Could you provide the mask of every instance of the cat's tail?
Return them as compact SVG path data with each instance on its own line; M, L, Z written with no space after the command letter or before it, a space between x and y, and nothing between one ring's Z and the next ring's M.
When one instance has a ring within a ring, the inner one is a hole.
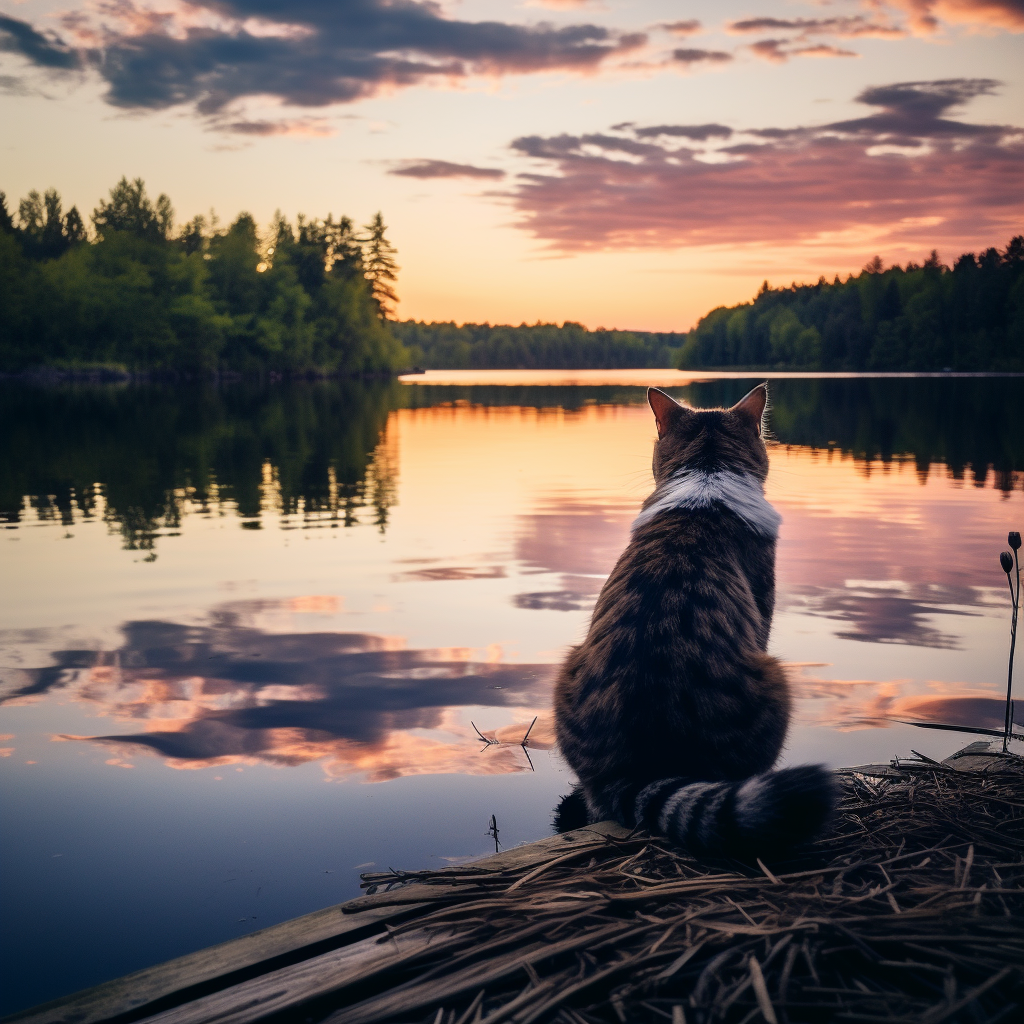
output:
M665 779L647 785L635 796L634 823L666 836L695 854L751 857L781 852L818 834L832 813L838 797L838 787L832 773L822 766L809 765L768 772L739 781L695 782L677 779Z

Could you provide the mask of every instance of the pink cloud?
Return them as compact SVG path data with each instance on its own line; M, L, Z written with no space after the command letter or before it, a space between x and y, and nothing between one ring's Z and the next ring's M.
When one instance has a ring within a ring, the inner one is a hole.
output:
M955 250L1001 238L1019 229L1024 209L1024 131L1018 127L976 124L944 117L949 109L995 89L995 81L953 79L934 82L912 82L868 89L858 99L877 110L861 118L809 127L729 131L697 141L702 132L687 134L685 126L660 126L655 137L627 122L604 134L523 137L512 144L520 154L547 162L550 169L521 174L511 197L524 228L559 249L659 248L730 243L797 243L841 234L868 236L878 243L911 239Z
M901 38L907 36L907 30L890 22L867 18L861 15L824 18L797 18L787 19L771 17L756 17L730 23L727 27L731 33L740 34L769 31L790 31L799 33L800 39L818 35L830 35L842 38L862 37L877 38Z
M797 45L792 45L790 40L766 39L752 44L749 48L757 56L775 63L783 63L795 56L826 57L859 57L856 52L825 44Z
M909 15L912 28L919 34L927 34L937 31L943 22L976 26L984 28L998 28L1016 32L1024 31L1024 0L886 0L886 5L901 9ZM876 9L884 5L877 0L866 0L866 6Z

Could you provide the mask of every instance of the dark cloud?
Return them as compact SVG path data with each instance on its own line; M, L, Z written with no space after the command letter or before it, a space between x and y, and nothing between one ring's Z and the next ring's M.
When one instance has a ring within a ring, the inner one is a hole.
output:
M437 4L412 0L351 0L330 5L314 0L195 0L177 12L156 14L127 0L101 7L95 17L77 12L64 19L65 30L78 44L77 51L13 18L0 19L5 46L46 67L76 67L88 61L108 83L107 101L123 108L161 109L180 104L193 104L200 113L215 114L246 97L270 96L293 106L315 107L358 100L382 89L481 76L553 71L588 71L645 43L645 35L625 34L592 24L554 25L517 25L494 21L473 22L444 17Z
M882 112L865 118L838 122L832 127L841 132L871 135L885 134L906 140L922 140L945 136L961 139L972 136L986 136L990 138L1001 129L986 125L975 125L941 118L951 108L965 104L975 97L993 94L1001 83L992 79L957 79L909 82L869 88L858 95L857 102L881 108Z
M702 25L700 21L695 19L690 19L658 24L654 27L675 35L683 37L701 33L702 29Z
M477 167L473 165L455 163L442 160L416 160L404 162L387 173L394 175L422 179L455 178L500 179L505 176L505 172L499 169Z
M523 173L512 196L525 228L563 250L632 246L670 247L691 244L799 241L822 233L866 228L894 239L921 238L921 224L927 221L929 245L971 248L981 239L1001 237L1018 225L1024 209L1024 143L1018 127L976 124L943 116L953 107L992 91L998 83L985 79L953 79L902 83L866 89L857 99L878 109L864 117L811 127L734 130L731 136L708 134L706 145L680 145L661 126L648 130L625 122L618 133L523 137L512 142L517 153L552 161L552 172ZM721 137L730 140L727 148L715 145ZM681 129L679 138L694 139Z
M817 19L811 18L784 19L772 17L759 17L733 22L728 25L729 32L741 34L769 31L795 31L804 37L814 35L833 35L839 37L903 38L908 34L905 29L891 23L878 21L860 15Z
M713 138L729 138L733 133L729 127L713 123L701 125L662 125L637 128L633 134L639 138L673 137L686 138L695 141L706 141ZM618 125L614 128L621 129L629 125Z
M215 119L210 125L214 130L247 136L260 137L283 136L308 136L321 137L334 134L334 128L321 119L303 118L276 120Z
M16 76L0 75L0 93L7 95L27 95L31 92L24 80Z
M77 52L67 46L58 38L50 34L39 33L28 23L0 14L0 51L12 52L20 54L39 66L52 69L75 70L81 65L81 59Z
M686 65L705 62L710 63L726 63L733 60L732 54L722 51L715 51L700 49L684 49L673 49L672 56L673 60Z
M859 57L856 52L824 44L799 45L785 39L765 39L752 44L748 47L755 55L772 62L783 63L795 56L816 57Z

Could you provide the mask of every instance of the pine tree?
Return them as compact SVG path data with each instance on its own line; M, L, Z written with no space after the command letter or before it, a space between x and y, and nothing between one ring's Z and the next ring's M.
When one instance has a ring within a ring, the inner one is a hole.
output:
M363 259L364 275L371 284L371 294L377 305L382 318L388 319L394 314L393 304L399 301L391 282L396 281L399 268L394 258L397 251L387 239L385 235L387 228L383 221L382 215L379 211L370 223L363 228L368 234L363 240L364 246Z
M130 182L123 176L118 183L110 192L110 202L101 200L91 216L98 235L103 238L111 231L120 231L155 240L166 239L172 227L174 214L169 198L163 193L158 197L155 204L147 196L144 181L140 177Z

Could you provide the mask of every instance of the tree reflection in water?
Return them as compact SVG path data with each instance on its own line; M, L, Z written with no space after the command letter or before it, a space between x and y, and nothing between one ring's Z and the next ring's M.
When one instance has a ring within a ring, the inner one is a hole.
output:
M185 514L236 514L258 529L261 512L275 510L303 525L352 525L366 518L385 531L396 491L395 454L386 430L389 413L399 408L424 408L457 403L573 411L595 404L639 405L645 402L643 387L617 387L404 385L394 381L334 381L268 385L66 385L47 387L4 384L0 402L0 518L14 525L24 518L26 504L40 518L71 524L75 515L102 515L123 537L127 548L152 549L160 532L179 528ZM865 462L912 457L923 481L934 463L942 463L954 477L983 485L991 469L995 487L1007 491L1020 486L1024 469L1024 421L1014 413L1020 397L1016 378L778 379L771 382L771 429L777 443L838 451ZM730 405L749 388L750 379L719 379L669 389L675 396L699 406Z

